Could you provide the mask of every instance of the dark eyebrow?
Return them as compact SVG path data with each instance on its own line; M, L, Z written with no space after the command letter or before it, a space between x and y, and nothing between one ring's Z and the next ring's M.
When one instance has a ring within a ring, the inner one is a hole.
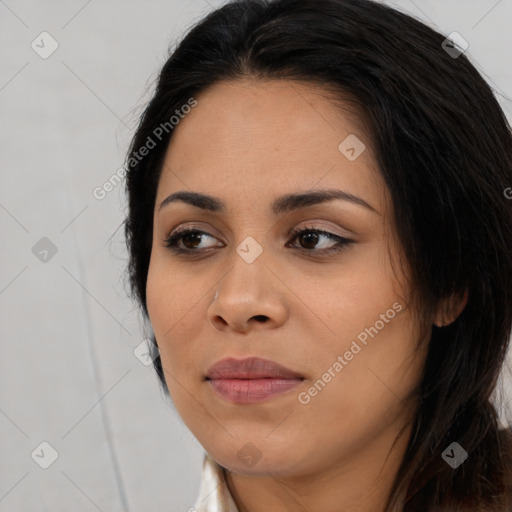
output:
M272 203L271 210L275 216L306 207L337 199L352 202L352 203L366 208L379 215L381 214L365 201L357 196L341 190L333 189L322 189L319 190L288 194L278 198ZM227 210L226 205L222 200L202 193L183 191L179 191L170 195L160 203L159 210L173 202L182 202L204 210L219 213L223 213Z

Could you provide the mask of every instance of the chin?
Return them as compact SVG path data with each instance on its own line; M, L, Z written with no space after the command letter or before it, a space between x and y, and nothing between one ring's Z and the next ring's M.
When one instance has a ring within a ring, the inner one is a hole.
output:
M299 465L300 467L300 457L297 456L297 451L289 447L279 450L267 447L262 449L258 448L256 444L249 441L243 445L240 449L232 450L232 443L229 448L224 451L217 446L212 450L207 450L211 457L219 464L234 473L255 476L268 476L268 472L274 476L280 476L285 477L296 473Z

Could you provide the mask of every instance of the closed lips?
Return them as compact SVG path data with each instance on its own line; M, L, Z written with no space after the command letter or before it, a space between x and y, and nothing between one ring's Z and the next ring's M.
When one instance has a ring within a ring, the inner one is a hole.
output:
M262 379L267 378L272 379L287 379L302 380L305 378L296 372L268 359L256 357L250 357L244 359L224 358L213 365L206 373L206 380L227 379Z

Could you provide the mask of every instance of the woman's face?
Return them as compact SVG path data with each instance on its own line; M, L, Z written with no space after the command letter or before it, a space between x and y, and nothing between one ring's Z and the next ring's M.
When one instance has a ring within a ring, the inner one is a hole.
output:
M391 198L378 169L367 138L360 126L311 86L286 81L220 82L197 97L198 104L175 126L157 191L152 250L147 283L147 310L157 339L166 380L175 407L194 436L217 462L236 473L285 475L306 474L365 457L383 461L399 429L414 412L402 402L420 379L425 353L414 356L413 348L422 336L405 301L404 276L393 272L389 253L398 258L398 245L391 219ZM206 380L211 365L227 357L238 359L257 357L268 359L293 371L299 379ZM176 199L159 208L166 197L179 191L208 195L225 206L215 211ZM285 196L327 190L343 191L345 198L303 201L279 200ZM180 227L202 231L183 236L174 243L190 253L174 253L163 241ZM332 235L310 233L290 236L290 230L318 229Z

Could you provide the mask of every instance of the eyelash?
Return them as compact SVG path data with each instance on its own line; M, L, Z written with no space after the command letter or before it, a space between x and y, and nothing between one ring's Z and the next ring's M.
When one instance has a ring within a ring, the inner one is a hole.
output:
M324 256L327 256L341 251L354 241L332 233L315 228L296 228L289 231L288 236L291 236L293 240L306 233L311 233L324 236L332 240L337 240L336 246L318 251L313 249L304 249L298 248L299 252L312 254L316 252ZM202 250L184 249L178 246L178 242L182 239L185 234L196 233L212 237L209 233L193 228L185 228L183 229L178 229L175 233L164 239L164 246L168 248L176 254L182 254L187 255L198 254ZM210 248L204 251L212 249Z

